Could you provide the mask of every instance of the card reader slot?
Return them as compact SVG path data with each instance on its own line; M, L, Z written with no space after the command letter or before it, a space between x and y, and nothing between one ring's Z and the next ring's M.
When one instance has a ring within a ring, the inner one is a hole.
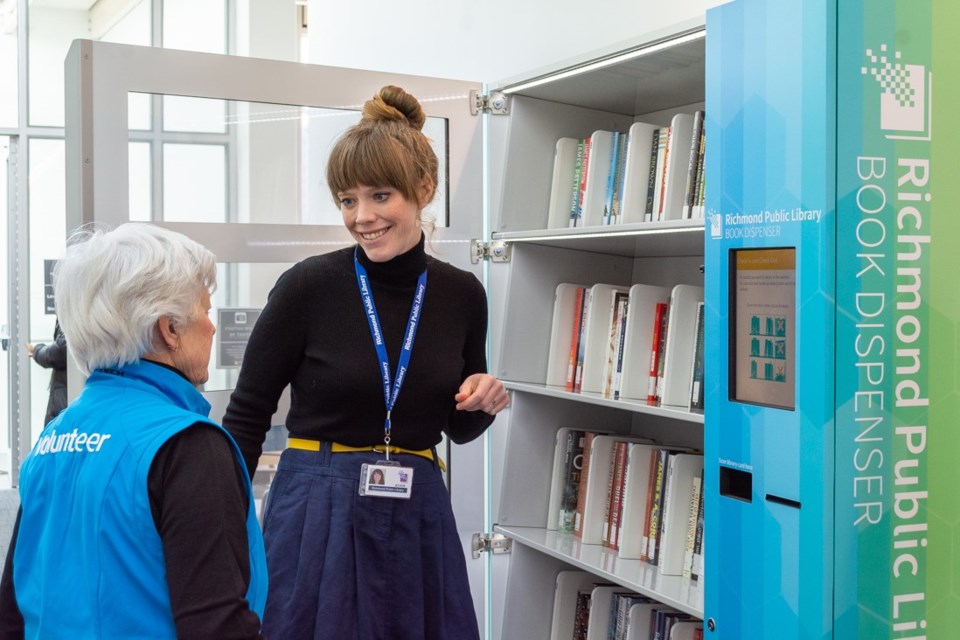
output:
M766 494L766 500L772 502L797 509L801 509L801 503L798 501L770 494Z
M721 496L727 497L743 501L748 503L752 503L752 473L730 467L720 466L719 483L719 492Z

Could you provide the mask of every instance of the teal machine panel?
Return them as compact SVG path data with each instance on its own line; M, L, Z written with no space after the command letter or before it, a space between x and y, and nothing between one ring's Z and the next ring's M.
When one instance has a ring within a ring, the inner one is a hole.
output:
M729 640L753 638L831 638L833 609L833 540L835 269L836 3L828 0L736 0L707 11L706 163L705 298L707 383L705 435L706 537L705 637Z

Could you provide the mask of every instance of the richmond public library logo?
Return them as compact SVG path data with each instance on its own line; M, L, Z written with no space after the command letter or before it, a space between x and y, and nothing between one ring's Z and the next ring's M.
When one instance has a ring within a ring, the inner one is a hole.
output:
M861 68L861 74L873 76L881 89L880 102L880 128L887 132L885 136L889 139L912 140L931 140L931 120L932 102L931 98L932 74L922 65L901 63L901 51L894 51L891 56L888 46L884 44L877 50L868 48L865 53L869 64Z

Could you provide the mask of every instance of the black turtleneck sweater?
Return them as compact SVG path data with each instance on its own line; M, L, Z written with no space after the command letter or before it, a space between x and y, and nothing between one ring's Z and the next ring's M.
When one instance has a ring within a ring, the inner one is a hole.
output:
M383 444L385 403L379 363L364 310L354 267L354 247L305 259L283 274L273 289L248 342L237 385L222 423L238 442L252 476L281 393L288 383L291 387L291 406L286 423L291 437L330 441L352 446ZM394 377L419 273L427 269L427 283L421 316L406 377L392 413L392 444L414 450L427 449L439 443L443 431L456 443L468 442L482 433L494 419L484 412L456 411L454 397L466 376L486 370L487 303L482 284L471 274L425 254L423 237L418 245L406 253L382 264L369 261L361 249L357 253L368 274Z

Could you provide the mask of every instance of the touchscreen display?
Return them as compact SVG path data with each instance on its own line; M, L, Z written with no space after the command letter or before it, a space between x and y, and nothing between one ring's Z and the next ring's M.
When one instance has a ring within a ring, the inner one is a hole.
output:
M791 248L737 249L731 252L730 285L730 388L731 400L741 402L793 410L795 406L796 363L794 354L796 330L796 248Z

